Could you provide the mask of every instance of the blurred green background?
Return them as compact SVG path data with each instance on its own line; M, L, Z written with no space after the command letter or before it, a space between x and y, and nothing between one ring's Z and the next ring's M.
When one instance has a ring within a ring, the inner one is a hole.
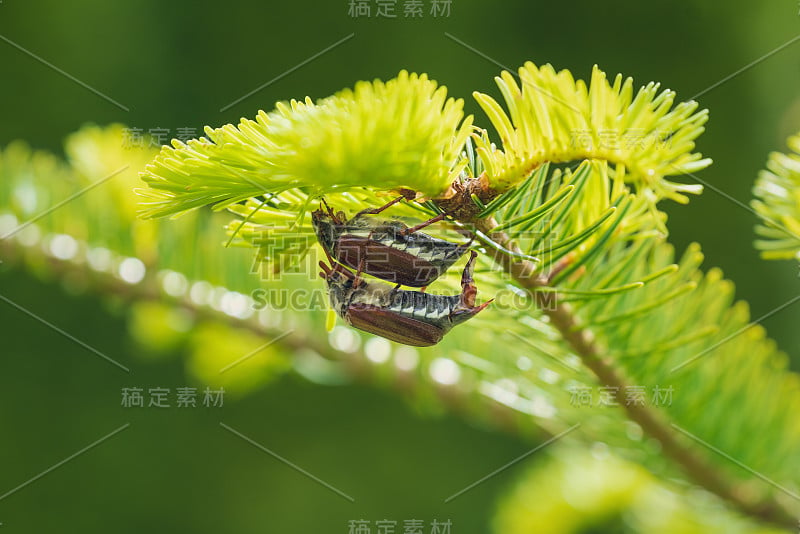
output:
M498 95L492 79L502 65L514 69L527 60L570 69L576 78L587 78L596 63L610 75L620 72L642 85L653 79L678 92L678 100L697 98L712 116L697 148L716 162L698 176L725 194L710 189L686 206L668 206L672 242L681 250L693 240L702 243L709 266L720 266L758 317L796 296L799 282L794 264L761 261L752 246L755 217L747 208L752 183L771 150L783 150L785 138L800 128L800 41L792 44L710 90L704 91L800 34L796 0L711 2L473 2L452 0L450 16L431 17L431 0L423 0L424 17L417 21L403 16L403 0L398 0L396 20L367 17L351 18L347 0L322 3L300 2L72 2L3 0L0 4L0 146L18 138L60 154L64 137L84 124L120 122L141 130L192 128L238 121L287 98L324 97L361 79L390 78L402 69L427 73L465 100L478 125L488 126L470 95L474 89ZM126 333L124 319L96 298L68 296L60 287L0 266L0 292L136 370L128 377L11 307L0 303L0 495L126 423L132 425L108 441L0 501L0 527L11 532L306 532L347 533L349 519L394 520L417 519L451 521L456 534L487 532L498 497L516 475L510 469L450 503L443 499L533 447L531 443L451 416L423 417L394 394L362 386L317 387L292 374L242 399L228 398L222 408L128 410L120 406L121 387L181 387L189 384L179 360L142 358ZM763 323L800 369L796 309L790 308ZM353 504L221 428L221 420L355 498ZM126 111L51 68L46 61L126 107ZM307 60L352 34L349 39L311 61ZM220 111L260 86L254 94Z

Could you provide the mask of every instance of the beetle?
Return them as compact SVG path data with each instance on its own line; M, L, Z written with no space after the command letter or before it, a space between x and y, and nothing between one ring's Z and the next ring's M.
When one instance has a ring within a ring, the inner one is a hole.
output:
M330 266L321 261L319 265L322 269L320 276L326 280L331 304L336 313L354 328L403 344L422 347L435 345L455 326L468 320L488 306L493 299L475 307L477 289L472 278L476 253L472 251L471 256L464 269L461 282L462 290L459 295L448 296L428 294L422 291L400 289L381 282L368 282L341 265L332 261Z
M404 195L393 200L382 207L362 210L348 220L343 212L335 213L323 199L326 210L320 209L312 212L312 223L317 237L325 252L341 264L387 281L411 287L425 287L441 275L465 253L472 241L463 244L459 244L433 237L418 230L445 218L441 214L413 227L409 227L401 221L369 217L380 213L408 196Z

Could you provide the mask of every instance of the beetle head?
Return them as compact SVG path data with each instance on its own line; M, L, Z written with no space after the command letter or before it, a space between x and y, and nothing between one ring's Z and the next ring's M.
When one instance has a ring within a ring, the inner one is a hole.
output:
M318 240L326 253L330 253L333 249L337 233L336 229L336 225L333 218L327 213L320 209L313 211L311 215L313 227Z
M341 232L342 227L346 224L346 215L342 212L335 213L323 198L319 209L312 212L312 225L319 241L327 253L331 253L334 249L335 243L338 236Z
M332 261L330 266L320 260L319 265L322 270L319 274L326 281L332 307L339 313L346 307L354 290L353 285L355 277L351 272L337 263Z

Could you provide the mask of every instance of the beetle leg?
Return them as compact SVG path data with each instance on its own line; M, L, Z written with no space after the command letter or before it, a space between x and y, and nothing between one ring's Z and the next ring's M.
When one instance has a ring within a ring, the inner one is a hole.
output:
M461 306L467 309L473 316L488 306L495 299L493 298L476 307L475 304L475 298L477 294L477 288L475 285L473 277L474 263L478 253L473 250L462 275L462 283Z
M478 254L473 250L462 274L462 279L461 283L462 289L460 306L471 310L475 308L475 300L477 293L477 289L473 278L474 264ZM486 307L490 301L480 305L479 309L482 309Z
M443 220L447 216L443 213L436 216L413 227L404 229L399 233L402 235L407 235L418 231L436 222Z
M331 266L331 270L335 269L338 264L334 260L331 255L329 251L324 246L322 247L321 247L327 258L327 259ZM326 269L326 273L328 272ZM319 263L322 264L322 262Z
M474 263L478 254L472 250L470 258L467 263L462 274L461 287L462 285L461 302L462 306L469 308L474 307L477 290L473 278Z
M330 276L333 269L326 264L322 261L321 262L320 260L319 265L322 270L323 271L319 273L321 278L323 278L327 280Z
M461 244L448 255L450 258L453 254L457 257L459 256L472 245L475 239L475 235L473 233L467 242Z
M365 209L357 213L354 217L355 218L361 215L367 214L371 214L373 215L378 214L407 197L401 196L395 199L394 199L383 206L378 208L371 208Z
M572 264L574 258L572 254L570 254L560 260L552 267L550 271L547 275L547 281L552 280L553 278L567 267Z
M363 278L361 277L365 264L365 259L362 257L359 263L359 265L352 285L353 289L357 289L363 282Z
M493 298L476 307L472 308L474 310L474 314L478 313L484 309L495 300Z

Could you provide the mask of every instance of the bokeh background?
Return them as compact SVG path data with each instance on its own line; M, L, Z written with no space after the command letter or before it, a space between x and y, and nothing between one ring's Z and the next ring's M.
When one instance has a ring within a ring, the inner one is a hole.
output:
M396 20L372 16L350 17L348 1L318 2L123 2L32 0L2 0L0 8L0 145L24 138L34 147L62 153L63 139L86 123L122 123L141 130L192 128L235 122L288 98L324 97L361 79L390 78L402 69L427 73L464 100L479 125L488 125L470 96L473 89L498 95L492 79L503 67L515 68L528 60L570 69L577 78L587 78L594 63L610 74L633 76L637 86L655 80L676 91L680 100L696 97L712 116L697 148L716 162L698 176L713 186L687 206L668 206L672 241L680 251L695 240L703 245L707 266L721 266L757 318L795 296L799 282L795 264L761 261L752 246L755 217L747 208L752 184L771 150L783 150L785 138L800 128L800 41L762 58L800 34L800 17L796 0L709 2L483 2L452 0L449 16L431 16L431 0L422 0L422 19L403 17L403 0L398 0ZM451 520L458 534L487 532L499 497L519 472L512 468L446 505L443 499L530 449L532 442L456 416L415 408L387 389L359 385L319 386L290 373L217 409L131 411L120 406L121 387L180 387L190 383L179 357L149 357L132 341L120 311L92 295L71 296L58 284L0 264L0 292L136 369L135 378L124 376L14 308L0 302L0 495L125 423L132 425L110 440L0 501L0 527L11 532L242 532L348 532L348 520ZM790 308L763 321L769 332L800 367L797 309ZM219 427L222 420L355 497L353 504ZM48 62L125 106L124 110L43 63Z

